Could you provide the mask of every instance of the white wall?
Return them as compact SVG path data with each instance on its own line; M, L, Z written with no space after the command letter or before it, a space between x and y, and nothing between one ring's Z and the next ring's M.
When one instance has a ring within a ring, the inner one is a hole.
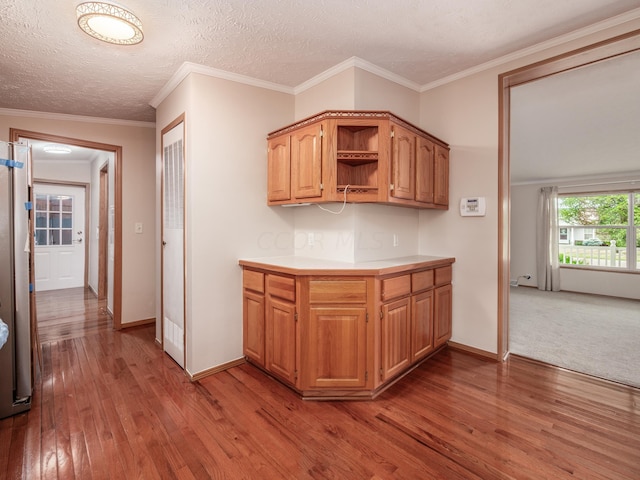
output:
M293 245L276 242L277 237L293 237L293 211L279 207L271 208L266 205L266 134L292 121L295 101L291 95L192 73L157 109L157 123L159 131L182 112L186 112L186 174L187 214L186 218L187 256L186 370L194 374L239 358L242 354L242 298L240 258L246 258L293 254Z
M448 212L420 211L420 252L438 255L453 255L457 258L453 271L454 290L453 301L453 341L493 353L497 353L498 309L497 297L498 251L498 80L499 74L639 28L640 20L559 45L541 52L446 84L421 93L421 127L451 144L450 189L451 208ZM487 213L485 217L460 217L456 207L462 196L485 196L487 201Z
M411 123L418 125L420 118L419 102L420 96L418 92L381 77L362 69L355 68L355 100L354 105L356 109L365 110L377 110L390 111L401 118Z
M418 229L418 215L415 209L383 205L365 204L347 204L340 215L335 215L322 210L316 205L295 208L295 255L349 262L358 262L413 255L418 253L417 233ZM417 122L419 111L419 95L415 91L356 67L352 67L331 77L296 95L296 118L300 119L329 109L356 110L388 110L410 122ZM335 212L342 210L342 204L338 202L322 206ZM313 245L309 245L309 234L313 234L314 240ZM398 237L398 246L394 246L393 235Z
M0 113L0 139L8 141L10 128L55 135L113 145L118 145L123 147L122 170L122 199L123 203L122 222L122 325L155 317L155 295L154 282L155 263L153 256L155 237L154 233L155 223L154 180L153 175L155 152L155 125L143 123L49 114L44 113L15 111L2 109ZM134 224L140 220L147 227L144 235L134 235Z
M320 82L311 87L305 89L295 95L295 120L300 120L307 117L312 116L325 110L336 109L352 110L356 108L355 101L354 87L355 75L355 68L349 68ZM277 128L284 127L289 123L293 123L294 119L276 127Z

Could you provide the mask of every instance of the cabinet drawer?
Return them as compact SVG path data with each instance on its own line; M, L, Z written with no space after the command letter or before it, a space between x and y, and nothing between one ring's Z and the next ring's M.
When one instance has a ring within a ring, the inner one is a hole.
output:
M286 277L278 275L268 274L267 277L267 290L270 295L294 302L296 294L295 279L290 277Z
M447 266L445 267L437 268L435 271L435 285L444 285L452 282L452 266Z
M309 283L309 301L313 304L332 304L357 303L359 304L366 303L367 295L367 288L365 280L311 280Z
M243 272L243 287L246 289L252 290L260 293L264 293L264 274L261 272L250 270L245 269Z
M400 297L404 295L408 295L411 291L411 275L403 275L400 276L389 278L382 280L381 297L382 301L386 301L391 299Z
M434 286L434 270L427 270L419 272L413 273L411 276L412 291L413 293L428 289Z

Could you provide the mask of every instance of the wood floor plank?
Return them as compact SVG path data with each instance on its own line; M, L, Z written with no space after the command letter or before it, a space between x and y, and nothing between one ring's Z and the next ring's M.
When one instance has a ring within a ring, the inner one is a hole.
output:
M636 480L640 477L640 390L514 357L501 364L449 349L441 352L372 401L303 401L292 391L247 363L191 383L182 370L156 345L153 325L114 331L102 304L81 288L50 295L39 293L43 366L36 383L31 411L0 421L0 478L165 479L428 479L585 479Z

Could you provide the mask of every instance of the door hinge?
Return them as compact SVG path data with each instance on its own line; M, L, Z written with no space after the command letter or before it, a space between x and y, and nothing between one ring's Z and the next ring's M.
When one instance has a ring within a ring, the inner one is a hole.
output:
M390 184L389 187L392 192L394 189L394 184Z
M324 190L324 186L322 182L320 185L320 189L321 191Z
M294 378L297 379L298 377L298 372L296 369L294 372Z
M298 312L294 313L294 319L297 323L298 319L298 313L296 313Z
M380 319L383 319L383 312L384 311L380 310L379 315L380 315Z
M324 135L323 129L321 127L320 129L320 137L323 137Z
M381 367L380 369L380 378L383 379L384 377L383 369Z
M367 324L369 321L369 317L368 312L366 312L366 315L365 318Z
M391 130L390 133L390 137L393 138L394 138L395 134L394 136L394 130Z

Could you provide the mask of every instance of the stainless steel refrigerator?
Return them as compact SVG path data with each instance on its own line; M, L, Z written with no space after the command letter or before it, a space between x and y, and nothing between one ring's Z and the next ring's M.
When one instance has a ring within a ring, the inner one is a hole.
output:
M30 152L28 147L0 141L0 315L2 332L0 352L0 419L28 410L31 406L33 361L30 307L30 250L32 245L29 222L30 212Z

